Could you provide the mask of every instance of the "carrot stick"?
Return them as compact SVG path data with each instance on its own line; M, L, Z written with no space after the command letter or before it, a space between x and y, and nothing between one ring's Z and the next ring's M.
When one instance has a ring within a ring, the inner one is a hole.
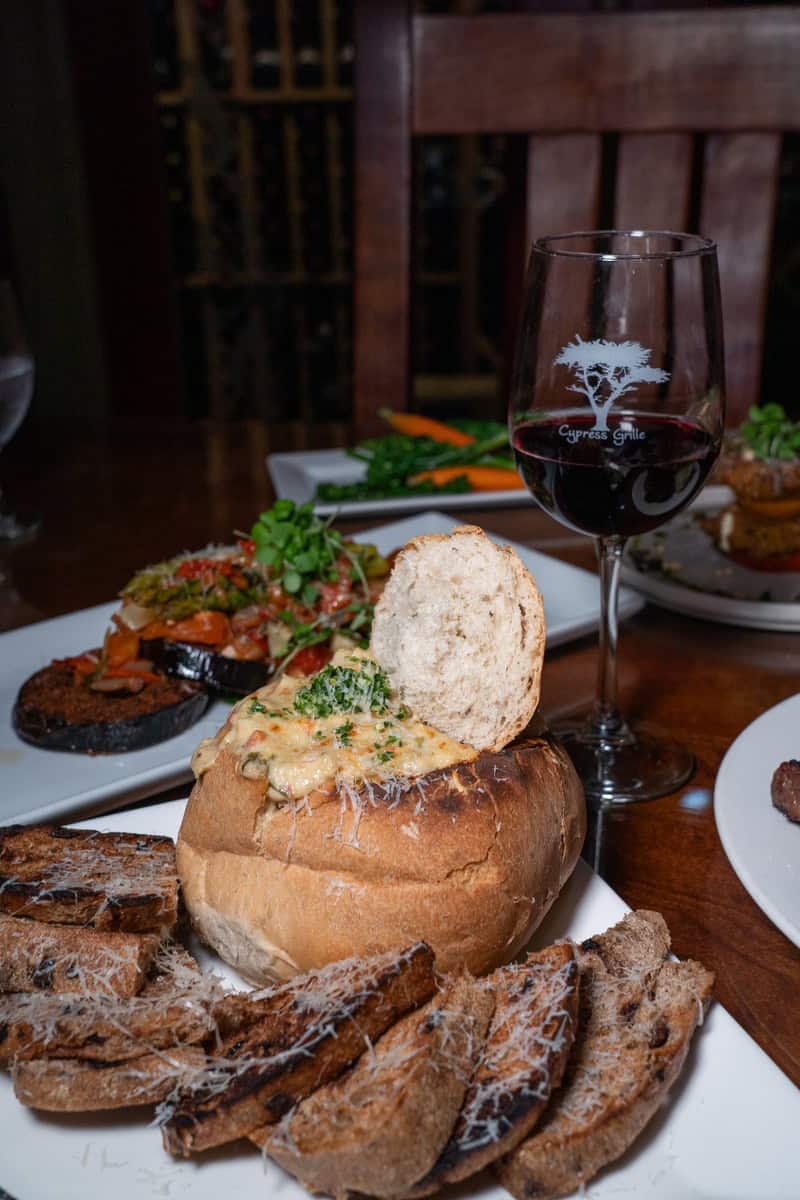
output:
M415 475L408 481L413 484L429 479L439 487L458 477L465 476L475 491L495 491L517 489L524 489L525 485L515 470L488 466L473 465L441 467L425 471Z
M439 421L418 414L403 412L395 412L385 408L378 411L398 433L414 437L427 437L435 441L457 446L472 444L476 440L473 436Z

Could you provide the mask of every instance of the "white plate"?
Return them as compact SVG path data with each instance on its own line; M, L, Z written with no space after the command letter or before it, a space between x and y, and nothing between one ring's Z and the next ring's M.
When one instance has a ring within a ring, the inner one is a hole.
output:
M584 1194L590 1200L635 1196L658 1200L797 1200L797 1129L800 1118L800 1093L719 1004L713 1006L704 1028L697 1033L683 1077L631 1151L589 1185ZM151 1109L64 1116L37 1114L16 1103L7 1075L0 1078L0 1126L3 1146L14 1150L3 1155L0 1183L17 1200L143 1200L148 1197L196 1200L218 1200L222 1196L246 1200L308 1200L308 1193L269 1161L241 1142L182 1162L164 1153L158 1130L149 1125ZM534 942L542 946L565 933L580 941L622 918L627 906L581 861ZM175 801L92 820L91 828L176 835L185 802ZM445 1194L462 1199L508 1200L508 1195L487 1172ZM204 964L234 978L217 960L206 954Z
M319 483L348 484L359 481L365 473L365 465L351 457L342 448L274 454L267 456L267 465L277 496L303 503L314 499ZM530 505L535 503L526 488L499 491L400 497L315 504L315 511L321 515L340 513L343 518L367 515L384 515L405 513L427 508L431 503L460 510Z
M772 774L781 762L800 757L800 698L798 694L769 709L748 726L733 742L722 761L715 784L714 807L718 831L725 851L740 880L757 904L789 939L800 947L800 824L792 823L771 804L770 789Z
M751 570L734 563L717 549L711 537L695 522L693 514L699 511L711 512L730 502L732 494L729 488L712 486L705 489L688 511L655 530L631 540L626 549L621 572L624 581L659 606L714 622L766 630L792 632L800 631L800 573L770 573ZM647 566L635 558L643 553L650 557L653 565Z
M142 750L118 756L89 756L39 749L21 741L11 727L11 715L18 688L31 674L55 657L69 656L98 644L116 606L110 603L0 635L0 826L22 818L27 821L101 811L165 789L190 778L189 758L200 739L216 731L225 719L228 705L221 701L213 702L200 721L180 736ZM544 597L549 648L592 631L598 623L599 593L595 575L512 542L534 574ZM389 553L417 534L448 532L456 523L444 514L430 512L360 532L355 540L374 542L381 553ZM622 592L619 612L623 618L638 610L644 602L633 592Z

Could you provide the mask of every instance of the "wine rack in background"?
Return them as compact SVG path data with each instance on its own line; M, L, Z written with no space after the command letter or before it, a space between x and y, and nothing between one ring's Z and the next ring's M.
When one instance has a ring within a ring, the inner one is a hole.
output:
M151 0L154 69L164 171L177 282L180 340L189 415L221 419L256 417L271 423L295 422L297 445L306 443L309 425L334 422L333 437L345 441L351 412L352 340L353 41L350 0ZM447 412L451 404L497 394L502 307L492 299L502 285L493 267L503 256L480 248L502 225L502 140L430 138L418 145L415 181L419 217L415 237L414 367L417 405ZM482 6L458 0L419 7L473 11Z

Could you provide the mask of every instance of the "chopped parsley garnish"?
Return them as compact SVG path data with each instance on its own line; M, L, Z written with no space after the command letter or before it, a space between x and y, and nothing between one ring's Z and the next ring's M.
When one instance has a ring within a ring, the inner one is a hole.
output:
M409 709L405 706L401 706L399 710L397 711L396 716L398 720L406 720L411 714Z
M788 418L782 406L775 403L770 403L760 407L753 407L749 410L748 419L741 427L740 432L746 443L758 458L790 460L800 456L800 422L795 422Z
M349 721L334 729L334 735L339 745L344 747L348 747L352 744L351 740L354 727L353 723Z
M379 762L386 763L394 757L394 752L389 750L381 750L376 752L375 756Z
M248 715L267 714L268 711L266 706L260 702L257 698L253 698L250 702L248 709Z
M294 708L304 716L322 718L338 713L368 712L381 716L387 709L389 697L389 682L385 673L371 660L352 659L358 663L358 669L330 664L325 667L305 686L299 689L294 698Z

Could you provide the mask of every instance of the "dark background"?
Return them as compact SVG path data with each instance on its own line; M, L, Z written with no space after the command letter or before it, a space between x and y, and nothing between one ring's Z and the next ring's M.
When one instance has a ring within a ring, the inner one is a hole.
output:
M352 334L353 8L347 0L5 0L0 17L0 167L0 270L16 283L37 363L37 388L29 426L43 428L116 416L259 418L266 423L343 421L350 418ZM512 136L420 138L416 152L413 352L416 406L446 414L468 398L471 408L495 413L503 407L504 368L514 330L507 300L510 273L521 268L508 260L506 232L515 215L519 147ZM790 362L800 314L800 137L785 137L763 376L763 395L800 415ZM453 0L418 5L426 11L688 8L702 5L629 2L478 3ZM604 151L612 162L615 139L608 135Z

